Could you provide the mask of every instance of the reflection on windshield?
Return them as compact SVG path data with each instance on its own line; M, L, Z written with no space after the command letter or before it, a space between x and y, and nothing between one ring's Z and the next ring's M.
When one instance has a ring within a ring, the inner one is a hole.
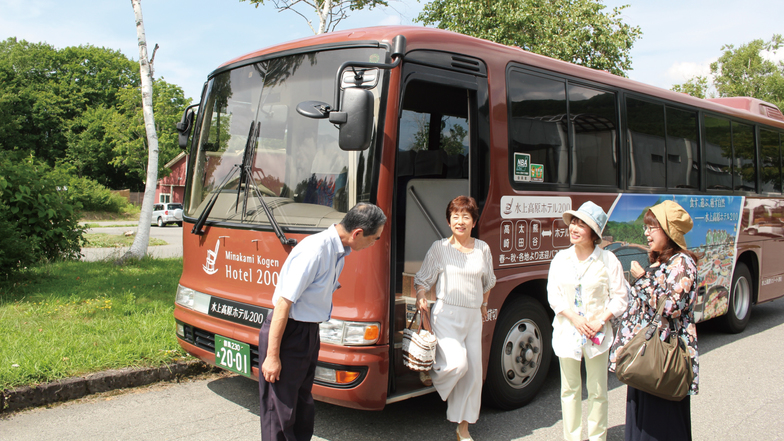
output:
M216 202L206 221L224 221L248 224L270 224L257 196L261 194L277 221L284 227L325 227L340 220L353 203L369 200L370 190L366 184L372 181L367 164L372 164L373 146L365 152L345 152L338 147L338 129L327 120L306 118L295 112L298 102L313 100L330 102L334 99L335 75L340 64L346 60L361 61L384 59L384 50L375 48L362 48L304 54L265 61L224 72L211 79L195 136L199 141L191 157L193 173L187 189L186 216L198 217L204 210L213 193L217 193ZM250 173L236 173L219 189L220 184L235 167L243 163L244 157ZM376 99L375 115L378 119L380 100ZM380 86L370 90L378 97ZM246 157L246 144L252 149Z

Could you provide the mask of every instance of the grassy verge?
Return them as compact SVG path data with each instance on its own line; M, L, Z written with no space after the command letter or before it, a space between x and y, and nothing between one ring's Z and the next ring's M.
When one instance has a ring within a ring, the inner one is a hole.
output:
M81 219L83 222L98 221L134 221L138 224L141 209L137 206L131 206L131 208L128 212L122 213L99 212L85 211L81 213Z
M60 262L32 269L15 282L0 282L0 390L15 386L36 384L108 369L137 366L157 366L186 357L176 342L173 314L173 299L182 269L182 259L145 259L139 262L119 267L110 262Z
M102 233L89 233L84 235L86 240L85 248L104 248L127 247L131 247L135 236L113 235ZM164 240L150 237L148 246L152 246L167 245L168 243Z

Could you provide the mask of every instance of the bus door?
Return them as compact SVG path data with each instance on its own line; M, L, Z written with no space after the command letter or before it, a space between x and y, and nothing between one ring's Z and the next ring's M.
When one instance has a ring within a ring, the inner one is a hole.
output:
M482 174L474 164L483 163L476 157L485 155L477 152L477 90L481 89L480 96L486 96L486 78L476 74L477 66L483 73L485 68L481 61L469 59L473 69L471 75L454 68L455 55L426 51L415 51L407 55L404 67L401 105L399 113L394 220L394 302L390 324L395 341L391 348L391 365L388 403L428 392L420 382L418 374L403 365L401 348L402 332L416 311L415 304L414 276L420 268L425 255L433 242L452 235L445 215L447 204L458 195L471 195L481 200L476 193L482 190L472 190L473 176ZM432 307L435 296L432 291L428 296ZM425 59L428 65L410 62ZM436 67L440 62L445 63L448 69ZM458 57L463 61L468 57Z

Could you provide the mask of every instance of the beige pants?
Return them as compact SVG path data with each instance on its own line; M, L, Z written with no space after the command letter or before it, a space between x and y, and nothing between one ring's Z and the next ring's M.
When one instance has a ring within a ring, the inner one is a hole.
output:
M588 391L587 403L588 407L588 437L590 441L606 440L608 421L607 383L609 350L590 359L583 356L586 367L586 387ZM564 434L564 439L570 441L580 441L582 433L582 392L581 361L570 358L559 357L561 377L561 400Z
M435 362L430 374L434 385L443 400L448 401L447 420L457 423L464 421L472 424L476 422L480 413L482 384L482 347L481 343L482 325L481 313L479 309L474 309L447 305L439 300L433 308L433 331L438 339Z

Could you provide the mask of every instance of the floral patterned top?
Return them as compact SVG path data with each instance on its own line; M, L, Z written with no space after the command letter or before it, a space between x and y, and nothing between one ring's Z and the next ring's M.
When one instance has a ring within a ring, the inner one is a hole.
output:
M628 310L621 316L617 334L610 353L609 368L611 372L615 372L616 352L622 347L641 329L648 326L656 314L656 307L661 295L667 296L660 326L662 339L666 339L670 331L670 321L672 321L678 336L685 343L691 357L694 377L689 394L694 395L698 394L699 374L699 365L696 327L693 317L693 310L696 299L696 280L697 274L696 263L686 254L680 253L675 255L667 262L661 265L655 264L646 269L646 274L638 279L633 285Z

